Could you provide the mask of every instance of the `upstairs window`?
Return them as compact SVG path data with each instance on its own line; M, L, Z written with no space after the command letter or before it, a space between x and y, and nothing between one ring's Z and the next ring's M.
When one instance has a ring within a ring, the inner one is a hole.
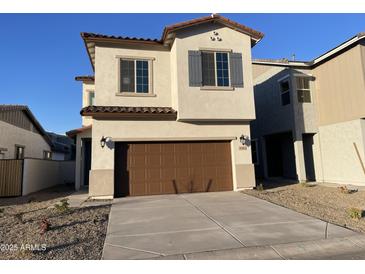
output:
M93 91L89 91L89 99L88 97L89 103L88 101L90 107L91 106L95 105L94 101L95 99L95 92Z
M229 75L229 71L228 52L207 52L203 51L201 55L202 65L202 85L205 86L230 87Z
M140 93L142 94L146 93L150 93L150 62L147 60L142 60L120 59L120 92Z
M298 98L298 102L301 103L311 103L310 83L310 81L309 77L296 77L296 85Z
M289 79L286 79L279 82L281 97L281 104L284 106L290 104L290 88Z

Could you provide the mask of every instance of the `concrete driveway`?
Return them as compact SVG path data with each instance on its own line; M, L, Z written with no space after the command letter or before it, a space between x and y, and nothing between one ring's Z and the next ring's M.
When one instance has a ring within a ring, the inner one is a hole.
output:
M241 193L231 192L207 193L135 197L115 199L112 205L102 259L268 259L301 258L309 252L314 256L320 255L327 258L338 255L335 250L348 250L347 254L365 252L365 239L359 234L352 231L296 212Z

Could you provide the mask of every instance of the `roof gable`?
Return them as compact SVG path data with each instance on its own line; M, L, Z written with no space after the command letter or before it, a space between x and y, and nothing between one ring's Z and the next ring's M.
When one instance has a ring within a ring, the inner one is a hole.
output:
M40 134L50 146L52 146L51 142L48 136L38 121L27 106L23 105L0 105L0 120L20 128L34 132Z
M168 48L172 45L175 37L175 32L184 29L211 22L220 24L239 32L250 36L252 47L263 38L264 34L248 27L217 14L212 14L212 15L199 18L178 23L165 27L162 34L161 39L140 38L132 37L108 35L93 33L82 32L81 36L84 42L91 63L94 70L95 56L95 44L99 42L131 44L142 44L150 46L156 46Z

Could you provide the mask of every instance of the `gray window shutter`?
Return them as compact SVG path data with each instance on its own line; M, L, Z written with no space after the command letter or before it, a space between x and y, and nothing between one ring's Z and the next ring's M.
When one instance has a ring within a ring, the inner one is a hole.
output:
M189 86L201 86L202 84L202 69L201 56L201 52L199 51L188 51L188 55L189 75Z
M243 87L243 73L242 54L240 53L230 53L230 66L231 82L231 86L234 87Z

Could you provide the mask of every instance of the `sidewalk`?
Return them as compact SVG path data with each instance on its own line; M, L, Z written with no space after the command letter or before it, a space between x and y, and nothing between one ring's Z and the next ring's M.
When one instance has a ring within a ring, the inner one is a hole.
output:
M250 247L239 248L222 250L202 252L157 257L152 259L163 260L278 260L282 259L309 260L347 260L356 259L361 260L365 259L365 236L361 235L343 238L339 238L301 242L286 244L281 244L268 246Z

